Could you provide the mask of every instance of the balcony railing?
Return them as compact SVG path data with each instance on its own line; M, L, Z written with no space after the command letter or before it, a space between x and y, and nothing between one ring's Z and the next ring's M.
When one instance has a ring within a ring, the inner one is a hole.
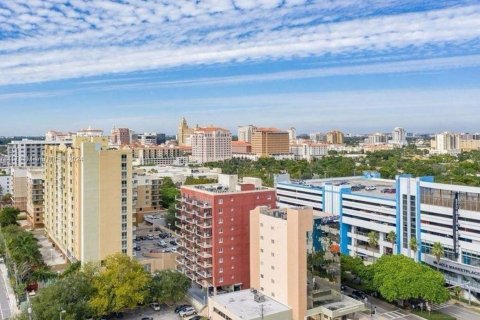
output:
M212 254L209 252L203 251L199 251L198 253L197 251L197 256L198 256L205 259L212 258Z
M212 267L211 259L206 259L202 261L198 261L197 259L197 262L196 262L198 266L204 269L211 269Z
M201 228L205 229L209 229L212 228L212 223L208 223L204 222L202 223L197 221L196 225Z
M196 234L198 236L204 239L207 239L212 238L212 234L210 233L201 232L197 231Z
M197 271L197 275L201 277L199 278L206 279L212 278L212 274L211 272L201 271Z
M203 241L202 241L198 239L196 240L196 244L202 248L207 249L212 248L212 246L211 242Z

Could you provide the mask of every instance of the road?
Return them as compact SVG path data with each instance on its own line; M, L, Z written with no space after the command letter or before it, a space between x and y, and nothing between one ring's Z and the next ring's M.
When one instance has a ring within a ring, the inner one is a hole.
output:
M480 314L476 312L472 311L465 307L457 305L454 305L450 303L446 303L441 305L433 307L433 310L437 310L445 314L447 314L454 317L458 320L480 320Z
M6 280L5 273L4 275L6 269L4 264L0 263L1 266L0 271L0 320L2 320L9 319L11 315L10 305L8 292L7 291L7 285L5 282L5 278Z

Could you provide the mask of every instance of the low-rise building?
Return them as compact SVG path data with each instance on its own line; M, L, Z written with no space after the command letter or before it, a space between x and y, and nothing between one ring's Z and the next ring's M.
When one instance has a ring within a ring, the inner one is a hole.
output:
M11 187L12 195L12 205L16 208L21 211L26 211L27 207L27 194L28 196L27 187L27 168L12 168L11 172L12 182L12 189Z

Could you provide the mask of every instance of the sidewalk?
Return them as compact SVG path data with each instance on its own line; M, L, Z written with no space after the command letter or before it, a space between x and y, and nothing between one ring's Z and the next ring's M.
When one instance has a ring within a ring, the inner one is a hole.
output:
M19 309L18 308L16 298L13 289L10 284L10 282L8 278L8 274L6 266L3 262L0 265L1 281L3 281L3 283L7 291L7 297L10 309L10 312L12 316L13 316L19 313Z

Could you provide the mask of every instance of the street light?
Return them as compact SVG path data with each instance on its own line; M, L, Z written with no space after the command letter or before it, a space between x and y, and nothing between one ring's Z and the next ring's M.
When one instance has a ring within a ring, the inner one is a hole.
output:
M65 314L66 312L66 310L62 310L59 315L60 315L60 320L62 320L62 314Z

